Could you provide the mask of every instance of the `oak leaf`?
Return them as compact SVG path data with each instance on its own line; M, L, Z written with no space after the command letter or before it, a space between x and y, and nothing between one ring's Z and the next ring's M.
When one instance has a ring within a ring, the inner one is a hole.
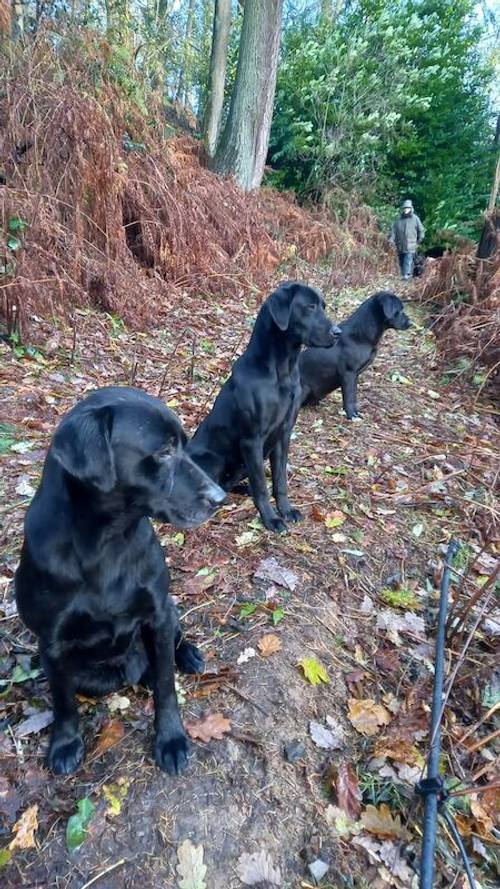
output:
M192 843L190 839L187 839L178 846L177 851L178 864L177 865L177 874L180 879L178 885L179 889L206 889L206 878L207 866L203 863L204 849L202 845L197 846Z
M373 805L368 805L362 814L360 819L363 826L368 832L382 839L393 839L396 837L408 841L412 836L401 823L401 816L398 814L393 816L387 804L383 803L378 808Z
M380 704L376 704L373 699L350 699L348 703L349 707L348 718L357 731L366 736L371 736L376 734L379 730L380 726L388 724L391 720L391 715L387 709Z
M318 685L322 682L328 684L329 680L328 674L325 668L317 659L304 657L298 663L298 665L302 670L306 679L313 685Z
M115 745L124 735L124 724L121 720L111 719L104 724L93 754L100 755Z
M9 849L12 851L16 849L27 849L35 846L35 833L38 828L38 805L34 804L25 810L13 827L13 831L16 835L9 844Z
M200 719L195 721L185 721L186 729L191 738L200 740L204 742L208 742L214 739L221 740L231 729L231 721L219 713L207 714Z
M237 871L239 879L246 885L256 885L268 887L277 886L281 886L281 873L279 868L274 867L272 860L268 852L263 850L253 853L244 853L238 858Z

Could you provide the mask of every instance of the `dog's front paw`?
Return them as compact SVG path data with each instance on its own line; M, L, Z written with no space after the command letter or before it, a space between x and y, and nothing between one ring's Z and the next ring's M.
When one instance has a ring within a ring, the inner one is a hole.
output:
M184 673L191 674L199 674L203 673L205 665L204 659L201 653L195 645L189 642L182 640L175 650L175 660L178 670Z
M80 735L77 735L70 740L59 738L57 736L52 738L48 751L47 760L48 767L56 774L64 775L75 773L83 760L84 752L84 744Z
M185 770L187 764L189 752L189 743L185 734L178 734L169 739L164 739L158 736L155 741L155 760L158 766L164 771L171 775L177 775L181 773Z
M287 526L284 520L278 516L272 516L265 519L261 518L265 528L275 533L286 534L288 530Z
M287 507L289 508L280 511L283 518L288 522L293 523L297 523L303 521L304 517L302 513L297 509L291 506Z
M362 418L360 414L357 409L354 410L346 412L347 419L352 420L350 421L357 420L361 420Z

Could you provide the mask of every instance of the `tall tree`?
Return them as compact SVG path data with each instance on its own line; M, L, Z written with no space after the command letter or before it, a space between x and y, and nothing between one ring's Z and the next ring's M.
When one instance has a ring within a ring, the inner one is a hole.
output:
M251 190L259 187L263 175L268 146L274 99L283 7L283 0L245 0L243 21L239 49L236 78L231 100L228 118L212 163L213 169L222 174L233 174L244 190Z
M22 0L12 0L12 12L11 16L12 36L15 39L22 37L24 33L24 9Z
M214 155L217 143L223 106L228 47L231 23L231 0L216 0L215 4L213 28L213 35L209 75L208 94L204 120L204 137L207 151L210 156Z

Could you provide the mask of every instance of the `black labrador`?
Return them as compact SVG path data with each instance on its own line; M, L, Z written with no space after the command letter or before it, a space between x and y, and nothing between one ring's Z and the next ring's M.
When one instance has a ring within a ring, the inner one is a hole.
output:
M195 673L203 671L203 659L195 646L184 640L174 604L169 595L169 575L161 547L149 517L189 529L207 520L226 495L185 453L186 436L177 417L158 400L132 388L105 388L92 393L64 416L53 437L44 465L42 480L26 516L24 543L14 584L20 616L38 638L41 661L49 681L53 702L54 719L47 763L56 774L74 773L83 759L84 749L75 694L104 695L129 683L153 686L155 707L155 758L158 765L170 774L181 772L187 761L188 744L179 713L174 684L174 663L184 672Z
M249 478L252 497L265 527L276 532L286 531L286 522L301 521L301 513L290 504L287 494L287 458L291 433L298 410L300 389L298 358L302 345L331 346L338 330L326 316L324 299L318 291L300 282L290 281L282 284L269 296L259 311L247 349L234 365L231 374L218 395L211 411L198 428L188 446L189 455L213 479L227 491L232 490L242 479ZM264 460L270 457L273 493L279 515L271 506L265 478Z
M307 348L300 354L299 365L302 389L301 394L301 405L317 403L336 388L342 388L343 407L348 419L359 418L357 403L357 387L358 377L375 358L380 340L387 329L406 330L412 324L404 310L403 302L391 291L382 291L376 293L363 302L353 314L340 324L341 333L334 345L330 348Z

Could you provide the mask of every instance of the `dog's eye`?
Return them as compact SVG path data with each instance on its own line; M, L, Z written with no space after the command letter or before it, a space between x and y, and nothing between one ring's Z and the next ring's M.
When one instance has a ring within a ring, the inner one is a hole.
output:
M311 304L307 306L307 310L313 312L311 311L315 311L317 309L317 305L315 304Z
M165 460L169 459L174 456L176 449L175 444L171 443L166 445L158 451L157 451L155 456L160 460Z

